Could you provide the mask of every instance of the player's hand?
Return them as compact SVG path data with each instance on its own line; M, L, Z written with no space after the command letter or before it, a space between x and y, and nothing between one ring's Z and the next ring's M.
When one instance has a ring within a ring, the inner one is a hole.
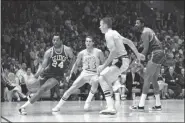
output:
M39 76L36 74L34 76L35 79L38 79Z
M99 75L105 67L103 66L105 65L102 65L98 66L97 71Z
M144 55L140 53L137 54L137 58L140 62L140 60L144 61L145 59L145 55Z

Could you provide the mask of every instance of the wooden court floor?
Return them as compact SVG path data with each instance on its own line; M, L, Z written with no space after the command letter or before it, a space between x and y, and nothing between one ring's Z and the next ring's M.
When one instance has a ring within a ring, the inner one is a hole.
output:
M6 122L7 120L11 122L184 122L184 100L162 100L163 111L151 112L148 109L149 106L154 106L152 105L156 102L153 100L147 100L146 103L145 112L139 112L131 111L128 107L134 103L139 103L128 100L124 101L122 101L117 114L112 116L108 115L101 115L100 116L99 111L105 108L105 101L93 101L92 104L93 109L89 112L85 112L83 109L84 103L84 101L69 101L62 106L64 107L61 107L61 111L57 113L52 113L51 110L57 103L56 101L39 101L32 105L27 108L27 115L23 116L18 114L18 109L24 102L5 102L1 103L1 114L4 118L1 118L1 122Z

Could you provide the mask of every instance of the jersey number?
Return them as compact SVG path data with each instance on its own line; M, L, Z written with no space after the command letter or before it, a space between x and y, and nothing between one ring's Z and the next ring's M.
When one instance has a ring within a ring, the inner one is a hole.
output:
M53 61L52 65L53 67L57 67L57 61ZM60 62L58 65L58 67L63 68L63 62Z
M92 65L92 69L96 69L96 62L94 62L93 67ZM88 69L90 69L91 67L89 61L87 67L88 65Z

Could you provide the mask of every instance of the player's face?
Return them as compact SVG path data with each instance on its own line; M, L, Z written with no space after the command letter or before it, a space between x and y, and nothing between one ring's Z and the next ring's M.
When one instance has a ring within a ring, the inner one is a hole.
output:
M140 21L141 20L136 20L135 26L138 30L142 30L140 29L144 26L143 25Z
M101 20L100 23L100 27L99 27L102 33L105 33L106 28L107 28L105 23Z
M60 48L62 44L62 41L61 41L59 36L54 36L52 42L53 42L53 46L56 48Z
M94 43L91 38L86 38L85 45L86 43L86 48L92 48Z

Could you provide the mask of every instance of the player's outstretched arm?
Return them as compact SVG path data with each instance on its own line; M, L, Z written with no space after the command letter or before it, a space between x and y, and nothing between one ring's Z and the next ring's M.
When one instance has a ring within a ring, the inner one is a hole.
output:
M121 37L121 38L124 44L126 44L130 47L137 57L138 60L141 61L139 60L144 60L145 58L145 56L139 53L136 47L132 41L122 36Z
M48 60L50 56L50 52L51 54L50 50L47 50L44 55L43 61L41 66L37 71L35 75L35 79L36 77L37 79L44 70L47 66L48 64Z

